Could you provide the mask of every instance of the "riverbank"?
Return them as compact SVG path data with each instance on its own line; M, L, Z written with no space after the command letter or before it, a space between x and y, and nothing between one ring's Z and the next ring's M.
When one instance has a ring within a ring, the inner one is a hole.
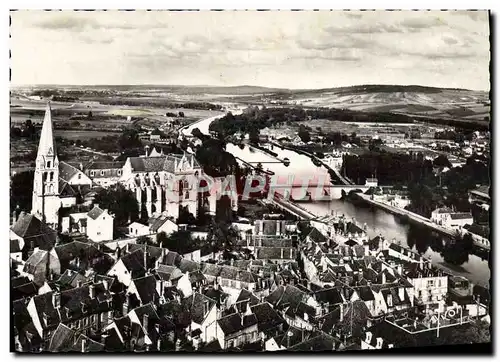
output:
M350 197L357 199L374 206L381 208L390 213L402 217L406 221L418 224L424 226L433 230L445 236L452 238L456 238L456 231L444 228L436 224L429 219L408 210L403 209L391 206L381 202L374 200L372 200L370 196L358 193L354 193ZM473 238L474 242L474 246L481 249L489 251L490 250L489 246L479 242Z

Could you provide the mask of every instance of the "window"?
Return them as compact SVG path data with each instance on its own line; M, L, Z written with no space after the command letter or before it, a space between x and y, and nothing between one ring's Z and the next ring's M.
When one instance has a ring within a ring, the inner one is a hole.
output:
M428 288L430 288L434 287L434 280L428 280L427 285Z
M90 176L93 177L94 175L94 171L90 171Z
M47 161L47 168L51 168L51 161Z
M100 175L103 176L104 176L104 170L101 170Z
M122 171L120 170L117 171L118 176L120 176Z
M437 282L437 287L441 287L441 279L438 279Z
M78 179L81 179L81 173L78 173Z
M232 348L234 343L234 341L232 340L228 340L228 344L227 342L228 348Z

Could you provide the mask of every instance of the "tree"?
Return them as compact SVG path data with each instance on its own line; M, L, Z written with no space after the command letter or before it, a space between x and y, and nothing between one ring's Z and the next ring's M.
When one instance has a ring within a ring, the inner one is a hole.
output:
M249 139L250 143L254 144L258 144L259 142L259 133L260 133L258 129L254 127L252 127L249 132Z
M136 241L137 244L141 244L150 245L152 244L152 239L148 236L139 236Z
M142 143L140 139L139 138L138 131L134 129L127 129L123 131L118 140L118 144L121 149L125 150L133 148L142 148Z
M157 244L162 245L168 238L167 234L166 233L162 231L163 232L158 233L156 238Z
M450 162L446 156L447 155L440 155L434 159L433 162L433 166L436 167L442 168L446 167L451 168L452 166L451 162Z
M311 140L310 134L308 130L302 125L300 125L298 133L298 135L302 141L302 142L307 143Z
M34 171L26 171L17 173L11 178L10 191L10 208L11 212L15 210L18 206L20 211L27 211L31 210L32 204L32 196L34 176Z
M137 201L134 193L130 190L125 189L124 185L118 184L109 188L100 190L95 197L95 202L103 209L108 209L110 213L114 214L114 226L125 226L130 221L132 222L138 219L139 210Z
M198 129L200 128L194 128L191 133L192 133L193 136L199 138L200 140L204 140L206 138L204 134Z

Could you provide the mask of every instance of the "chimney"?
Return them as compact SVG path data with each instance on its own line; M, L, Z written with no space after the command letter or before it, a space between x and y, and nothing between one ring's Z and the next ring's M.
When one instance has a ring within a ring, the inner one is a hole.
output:
M402 276L403 275L403 271L402 266L401 264L398 264L397 269L397 273Z
M381 274L382 278L381 283L384 284L386 284L386 275L384 271L381 272L382 276Z
M143 315L143 328L146 332L147 334L148 332L148 327L149 317L147 313Z
M285 249L281 248L281 259L285 258L284 257L284 250Z
M126 297L125 301L122 306L122 315L124 316L128 314L130 302L130 295L127 294Z
M370 245L366 244L364 246L364 255L367 256L369 255L369 246Z
M90 299L94 299L95 297L95 286L93 285L89 285L89 295Z
M105 345L106 344L106 340L107 336L106 334L102 334L101 337L100 341L102 345Z
M102 282L105 289L105 290L109 290L109 284L108 280L104 279L103 280Z
M424 258L420 257L419 262L419 267L422 271L423 269L423 259Z
M241 323L242 326L244 326L244 314L240 313Z
M278 220L276 222L276 234L277 236L280 235L280 226L281 222L282 221Z
M79 278L79 280L77 280L77 288L80 288L82 286L82 282Z
M81 345L81 352L84 353L86 352L86 348L87 342L86 338L82 338Z
M343 320L344 312L344 308L343 304L340 304L340 316L339 321L342 322Z
M204 300L203 303L203 315L205 316L209 311L209 302L208 300Z
M56 307L56 309L60 307L61 297L60 293L56 292L55 291L52 295L52 302L55 309Z
M143 253L143 259L144 267L147 271L147 265L148 253L146 245L145 246Z
M293 248L288 249L290 250L290 257L288 258L293 259Z
M366 334L365 343L370 344L371 344L372 337L372 333L368 331L367 333L366 331Z

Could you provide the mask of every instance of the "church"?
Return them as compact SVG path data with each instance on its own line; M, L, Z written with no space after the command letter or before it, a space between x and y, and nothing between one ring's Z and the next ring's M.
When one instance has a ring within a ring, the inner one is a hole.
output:
M46 109L37 153L31 213L57 231L61 222L60 209L78 205L77 195L96 187L108 187L119 182L135 194L140 209L150 217L161 213L175 220L185 211L197 217L201 208L206 209L210 214L215 214L216 204L216 194L201 196L195 183L199 181L197 176L202 174L202 168L193 155L189 154L179 155L165 155L154 152L137 157L129 157L121 169L114 173L113 179L96 181L93 177L105 179L99 174L75 167L58 159L56 145L54 139L50 103ZM237 203L232 203L233 210L237 209ZM178 197L172 198L172 192Z
M46 107L36 159L32 199L32 208L31 213L55 230L58 230L59 218L59 211L61 207L70 207L77 204L76 190L80 187L89 188L92 186L92 180L81 170L67 163L59 161L54 140L50 103Z

